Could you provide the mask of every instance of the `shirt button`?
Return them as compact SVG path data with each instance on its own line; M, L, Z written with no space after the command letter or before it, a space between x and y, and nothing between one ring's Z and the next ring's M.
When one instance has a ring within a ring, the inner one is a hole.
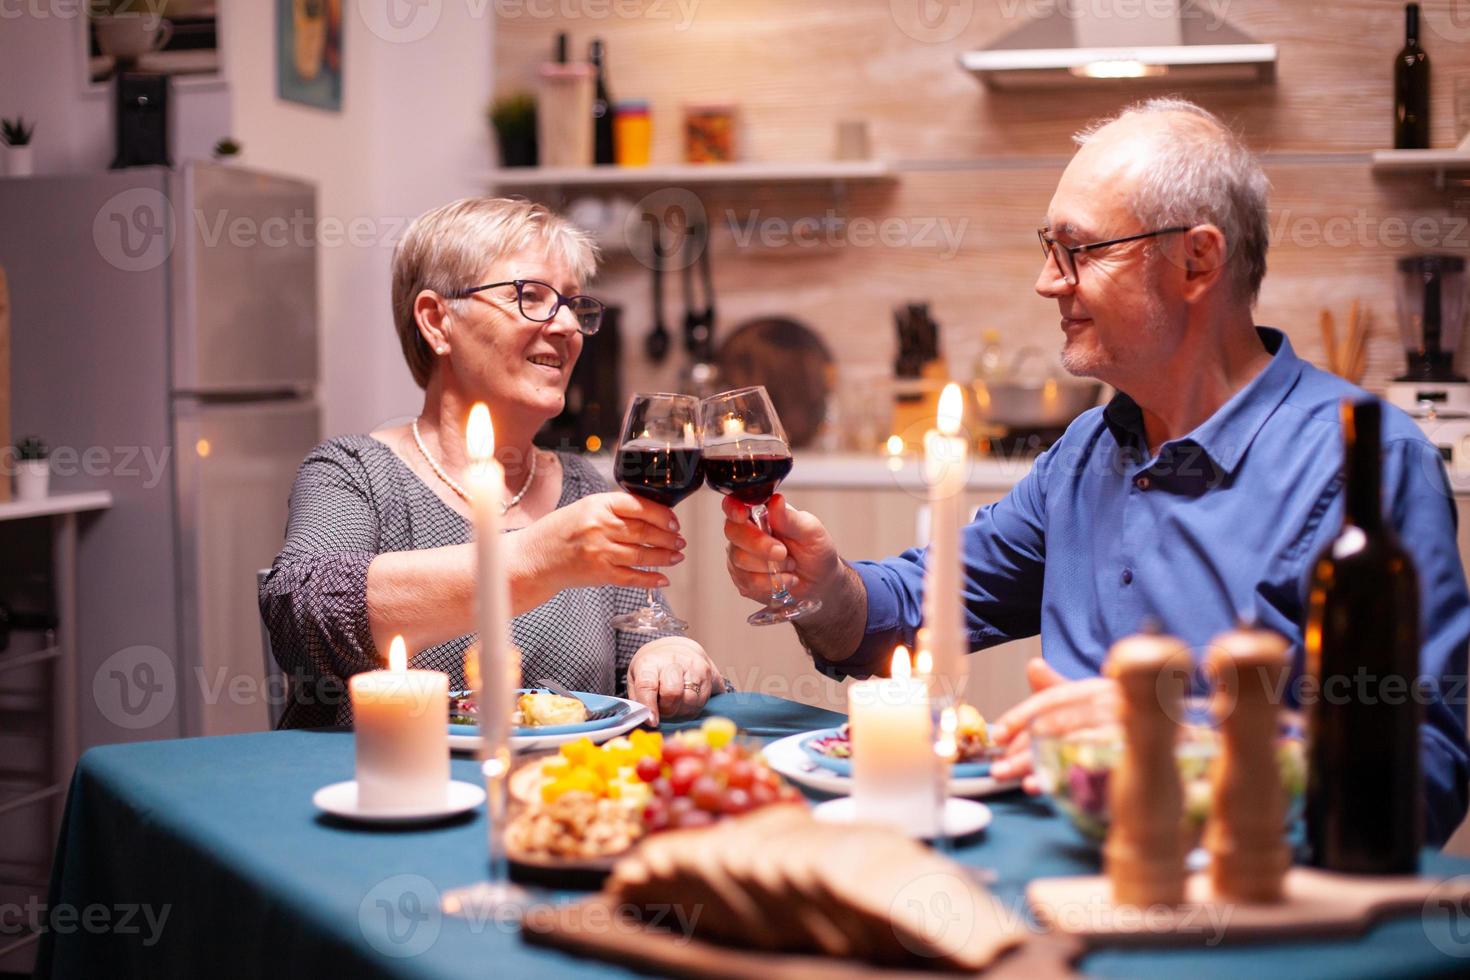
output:
M1124 585L1129 585L1133 580L1133 573L1131 569L1124 569L1121 575L1121 580Z
M1134 481L1137 488L1144 491L1148 490L1151 484L1149 477L1145 476L1139 476Z

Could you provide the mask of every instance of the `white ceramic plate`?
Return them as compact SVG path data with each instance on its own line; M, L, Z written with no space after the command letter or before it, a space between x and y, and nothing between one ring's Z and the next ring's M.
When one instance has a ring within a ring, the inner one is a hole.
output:
M467 812L484 802L486 795L483 786L457 781L449 781L444 806L438 808L382 811L361 809L358 803L358 787L355 779L329 785L318 790L313 797L313 803L320 809L336 817L357 822L375 824L419 823L444 819Z
M615 725L593 731L541 736L512 736L511 747L513 752L526 752L551 749L586 737L596 745L628 732L647 721L651 717L647 707L637 702L621 698L615 700L624 701L633 706L632 710ZM451 751L477 752L482 742L478 735L459 735L451 733L448 738Z
M844 796L851 794L851 778L818 766L810 760L801 743L812 733L808 732L786 737L771 743L765 747L764 754L772 768L792 782L820 792ZM1019 788L1020 780L1001 781L988 776L967 778L951 778L948 790L956 797L982 797Z
M992 813L986 805L967 799L950 798L945 801L944 822L945 836L958 838L976 833L988 826L992 819ZM835 823L853 823L856 818L852 798L846 797L820 803L812 811L813 817L820 821ZM910 836L919 836L910 830Z

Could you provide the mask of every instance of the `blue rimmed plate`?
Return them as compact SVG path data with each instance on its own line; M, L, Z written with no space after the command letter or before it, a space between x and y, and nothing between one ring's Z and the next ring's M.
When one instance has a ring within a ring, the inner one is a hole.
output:
M801 738L800 747L810 761L816 765L842 776L851 778L852 773L851 759L829 756L816 747L817 743L840 735L840 728L830 728L812 732ZM984 761L957 763L952 767L951 777L955 779L966 779L986 777L990 774L991 763L988 759Z

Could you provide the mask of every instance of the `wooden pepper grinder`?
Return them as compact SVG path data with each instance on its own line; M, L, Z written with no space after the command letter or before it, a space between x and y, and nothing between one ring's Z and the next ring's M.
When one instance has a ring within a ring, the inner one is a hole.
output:
M1206 661L1216 681L1211 707L1220 729L1222 751L1213 771L1211 811L1203 842L1211 854L1210 877L1216 897L1246 902L1273 903L1283 899L1283 879L1291 861L1285 838L1285 799L1275 748L1279 709L1275 699L1288 668L1288 641L1271 631L1241 627L1214 638Z
M1104 674L1118 682L1121 697L1120 716L1124 739L1122 756L1111 774L1109 794L1111 825L1104 847L1104 859L1115 903L1139 906L1178 905L1184 901L1186 841L1183 822L1183 789L1176 759L1178 724L1192 664L1188 649L1180 639L1162 634L1156 626L1145 626L1145 632L1122 639L1110 648Z

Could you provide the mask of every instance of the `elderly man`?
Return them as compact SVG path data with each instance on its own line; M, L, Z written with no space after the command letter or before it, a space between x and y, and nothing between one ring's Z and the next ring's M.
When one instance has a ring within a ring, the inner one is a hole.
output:
M1097 677L1108 647L1152 616L1199 651L1244 613L1295 642L1298 673L1310 563L1341 525L1339 400L1363 391L1298 359L1284 333L1254 326L1251 309L1264 274L1267 245L1266 178L1250 152L1213 115L1183 100L1153 100L1079 135L1080 148L1062 176L1040 235L1047 257L1035 289L1059 305L1065 369L1110 383L1120 392L1107 406L1084 413L1005 498L981 511L964 530L964 602L972 650L1040 633L1045 657L1026 668L1035 693L999 720L1000 736L1010 750L997 775L1026 775L1025 725L1041 712L1100 696L1111 682ZM1384 407L1384 487L1385 509L1418 568L1422 598L1422 672L1439 689L1422 730L1428 840L1443 843L1467 810L1467 754L1463 682L1470 631L1470 600L1457 550L1453 501L1437 452L1405 414ZM880 670L897 642L911 643L921 618L924 550L876 562L844 562L819 519L774 498L769 509L773 538L754 528L741 504L725 501L730 575L743 595L762 601L770 589L766 561L779 562L792 593L820 597L823 608L796 625L818 668L834 678Z

